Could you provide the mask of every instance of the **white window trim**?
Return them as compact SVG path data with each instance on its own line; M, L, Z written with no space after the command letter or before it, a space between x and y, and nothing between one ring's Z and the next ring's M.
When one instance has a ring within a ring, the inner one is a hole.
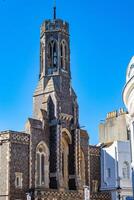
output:
M122 175L123 179L126 179L124 180L129 179L130 179L130 166L128 162L126 160L123 164L122 171Z
M15 187L18 188L22 188L23 177L23 173L17 172L15 174ZM19 184L17 184L17 178L19 180Z
M42 141L37 145L36 152L36 156L35 167L36 165L35 170L35 184L38 188L39 185L39 187L44 186L45 188L49 188L49 150L46 144ZM41 155L44 155L44 182L40 182L42 181L41 178ZM40 168L38 172L38 166L37 155L39 155ZM42 152L38 149L42 148ZM39 171L39 175L38 173Z
M44 182L42 182L42 162L41 158L43 154L44 156L44 163L46 160L46 155L43 151L41 154L38 150L37 154L39 155L40 168L39 171L39 176L40 174L39 179L39 186L45 185L45 176L44 178ZM44 177L45 175L45 165L44 167Z
M112 177L111 172L111 168L107 168L106 171L106 178L109 179Z

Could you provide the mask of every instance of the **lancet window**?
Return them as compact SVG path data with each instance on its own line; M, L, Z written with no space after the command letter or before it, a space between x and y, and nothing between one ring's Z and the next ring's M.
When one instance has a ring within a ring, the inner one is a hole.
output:
M64 183L64 185L67 189L68 185L68 161L69 147L67 142L65 138L62 138L62 172Z
M68 186L68 175L69 177L68 169L68 165L69 149L69 144L73 143L72 142L72 139L70 134L68 130L64 128L62 131L62 150L61 154L62 158L62 174L63 178L64 186L67 190Z
M62 68L67 71L68 59L68 50L66 42L64 40L61 42L60 49L60 56L61 68Z
M57 48L57 42L55 40L51 40L48 45L48 66L51 67L57 67L58 61L58 54L57 51L58 53Z
M42 74L44 65L44 51L43 44L40 44L40 76Z
M46 144L42 142L37 146L36 153L36 185L38 186L47 185L48 183L47 184L48 180L48 172L49 174L48 169L49 164L48 161L48 150L46 145L44 145Z

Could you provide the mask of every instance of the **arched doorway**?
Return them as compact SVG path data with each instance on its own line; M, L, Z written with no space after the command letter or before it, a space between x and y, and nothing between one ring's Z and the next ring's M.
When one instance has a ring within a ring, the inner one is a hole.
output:
M63 129L62 132L62 140L61 144L62 144L61 150L62 156L62 174L64 186L64 188L68 189L69 174L68 171L68 164L69 148L69 143L70 145L72 141L70 132L66 129Z

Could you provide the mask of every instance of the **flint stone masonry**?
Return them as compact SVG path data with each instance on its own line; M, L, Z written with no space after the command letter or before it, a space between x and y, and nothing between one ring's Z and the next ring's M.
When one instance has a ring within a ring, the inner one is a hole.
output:
M5 196L6 197L9 193L9 162L10 156L9 154L10 144L7 140L5 143L1 144L0 145L0 192L1 196L3 196L3 197L1 197L0 196L0 200L4 199L4 197Z
M52 199L59 200L57 199L64 200L83 200L84 196L83 192L67 191L69 192L63 191L65 192L60 192L52 190L48 191L43 191L39 192L37 191L35 195L35 200L54 200Z
M111 198L111 191L105 191L101 192L100 190L101 184L101 173L100 175L101 170L100 167L101 169L100 158L101 149L100 147L92 146L90 144L89 149L89 161L90 165L89 163L90 168L89 166L90 174L90 188L91 196L91 200L111 200L112 196ZM95 192L93 182L96 181L97 183L97 187Z
M100 177L99 159L99 151L96 147L89 150L89 137L87 131L80 129L79 120L79 107L77 101L77 97L71 85L70 56L70 47L69 24L59 19L47 20L42 24L40 34L40 70L38 84L33 96L33 118L28 118L26 123L24 132L6 131L0 133L0 200L27 200L27 193L31 195L32 199L39 200L83 200L84 196L83 189L85 185L90 187L93 176L99 181ZM91 200L110 200L109 195L105 193L101 194L98 190L95 194L91 193ZM16 174L22 174L22 187L16 186L17 179ZM92 155L92 150L93 149L94 155Z
M0 149L0 178L1 176L0 183L0 200L5 198L9 199L9 193L10 195L10 200L18 199L23 198L21 199L25 199L26 194L25 194L27 189L29 186L29 181L28 183L29 177L29 135L24 133L20 133L12 131L7 131L5 132L1 132L0 139L0 144L1 142ZM18 189L16 188L15 183L15 173L17 172L21 172L22 174L23 182L22 180L23 186L23 187ZM6 198L5 194L6 195L8 196Z

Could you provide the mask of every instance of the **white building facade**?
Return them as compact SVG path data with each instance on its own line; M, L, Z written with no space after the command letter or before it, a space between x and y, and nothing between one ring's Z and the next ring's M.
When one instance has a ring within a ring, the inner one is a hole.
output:
M133 56L128 66L126 76L126 84L123 91L123 100L125 105L128 110L130 119L129 122L129 126L131 134L131 152L132 160L131 167L133 176L132 180L133 186L133 197L134 195L134 58Z
M104 191L111 191L113 200L125 200L129 197L132 196L132 190L131 171L131 153L130 142L128 141L114 141L116 142L109 143L103 146L101 152L101 190Z

